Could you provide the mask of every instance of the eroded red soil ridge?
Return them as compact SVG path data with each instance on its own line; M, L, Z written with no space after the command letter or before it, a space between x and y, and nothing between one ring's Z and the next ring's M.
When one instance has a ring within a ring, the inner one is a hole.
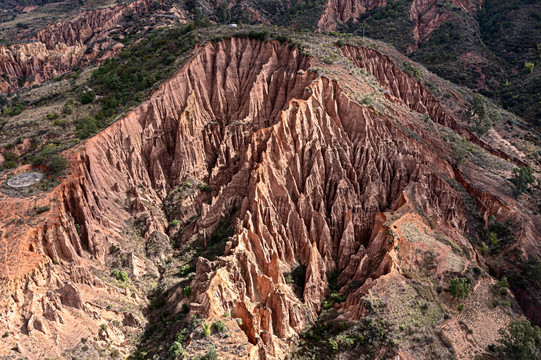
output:
M405 274L422 261L419 250L436 252L431 275L465 272L478 255L465 235L468 217L461 193L449 184L450 178L461 184L475 199L485 218L511 219L522 227L516 246L521 252L540 255L535 242L541 228L539 217L523 213L519 204L499 190L502 180L486 175L487 171L469 164L465 175L454 167L449 146L423 125L420 114L428 113L435 123L462 132L455 120L421 84L395 66L390 59L371 49L346 47L343 53L359 67L366 68L387 91L385 96L393 105L389 114L359 103L346 91L347 77L341 82L317 74L312 60L285 44L234 38L202 46L188 63L154 92L150 99L101 133L64 154L70 159L69 175L50 195L23 199L2 198L0 253L2 257L2 327L14 331L20 327L34 335L17 337L22 353L32 358L29 348L38 340L60 353L78 343L66 330L98 331L99 320L109 316L106 309L92 307L91 294L110 293L119 298L131 298L130 294L117 293L87 271L90 266L104 268L111 245L120 246L127 221L136 220L144 225L144 240L167 231L168 222L162 209L167 193L187 179L196 179L213 187L210 202L197 194L184 202L181 223L199 214L182 238L208 238L224 217L235 213L235 232L226 245L225 253L213 261L199 257L190 297L176 304L179 311L183 303L204 318L216 318L227 312L242 320L238 326L245 335L248 358L284 358L304 328L315 319L328 292L328 273L339 271L339 282L360 284L358 288L342 287L346 301L336 307L345 319L360 319L367 313L360 300L379 284L406 282ZM284 276L300 265L307 267L302 296L297 295ZM492 338L486 336L473 346L462 338L453 343L462 358L483 350ZM451 245L432 245L435 230L463 250L458 258ZM22 223L7 219L28 219L34 207L48 205L52 210ZM508 316L495 317L486 317L494 327L504 326ZM479 281L482 290L492 281L488 276ZM121 343L121 335L110 335L111 341ZM413 239L418 233L424 241ZM415 138L408 129L418 132Z

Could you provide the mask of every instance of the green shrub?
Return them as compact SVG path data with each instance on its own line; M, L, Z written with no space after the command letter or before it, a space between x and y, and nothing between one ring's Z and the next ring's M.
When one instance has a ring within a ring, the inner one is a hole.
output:
M216 360L218 359L218 355L216 349L213 345L211 345L207 352L202 358L202 360Z
M179 357L183 354L184 350L184 349L181 342L175 341L171 347L170 349L171 355L173 358Z
M47 114L46 118L51 121L54 120L58 119L61 116L56 112L51 113Z
M503 277L503 278L495 283L494 288L496 292L503 296L506 296L508 293L509 284L507 278L508 277Z
M209 323L204 323L202 324L203 332L204 336L207 337L210 335L211 324Z
M346 41L344 39L340 39L338 40L337 40L335 44L339 47L341 48L345 46L346 45Z
M77 120L76 125L76 129L77 135L79 139L84 139L93 135L97 133L99 129L96 118L85 116Z
M62 110L62 114L67 115L69 115L73 113L73 99L70 99L65 103L63 108Z
M186 297L189 297L191 293L191 288L190 286L186 286L183 288L183 292Z
M499 334L500 332L501 338L497 341L500 345L496 348L498 353L506 360L535 360L540 358L541 354L541 328L531 324L527 321L514 321L505 328L500 329Z
M171 221L170 226L171 227L175 227L179 225L179 221L175 219L176 220Z
M332 353L334 354L338 352L339 349L337 341L331 338L332 339L328 339L327 344L327 346L331 352Z
M534 67L534 63L532 62L525 62L524 67L525 72L528 74L529 74L533 73Z
M18 103L11 105L7 105L3 106L2 110L3 114L10 116L15 116L20 114L25 108L24 104L20 103Z
M227 328L223 322L219 320L214 323L214 326L218 332L223 333L227 332Z
M530 184L532 184L535 180L533 173L533 169L529 167L523 167L519 168L513 168L513 176L511 180L514 186L514 191L517 196L524 192L528 190Z
M13 161L17 162L18 161L18 157L15 153L11 152L7 152L3 154L5 161Z
M374 101L372 96L370 95L366 95L362 98L361 102L362 104L367 105L374 103L372 102Z
M184 264L186 265L182 265L179 270L179 275L182 276L188 275L190 273L194 270L192 266L188 264Z
M50 160L48 161L47 166L48 167L50 172L56 175L60 175L61 174L65 171L67 167L67 163L68 163L66 159L60 156L55 154L56 155L51 156Z
M9 169L18 167L17 166L17 162L13 161L6 161L4 164L4 168Z
M125 282L129 279L127 274L125 271L121 271L117 269L114 269L112 273L112 276L116 278L118 281Z
M488 253L489 249L489 247L483 242L482 241L481 248L480 250L482 255L486 255Z
M456 278L450 280L450 284L449 291L454 298L464 299L468 297L470 292L470 285L467 279L465 278Z
M404 63L403 61L403 66L406 72L408 73L415 78L415 79L420 80L421 76L420 75L420 71L409 62L405 61Z
M93 102L95 98L95 93L91 90L83 92L83 93L80 98L81 105L82 104L88 104Z
M458 305L457 309L460 313L461 312L464 310L464 304L460 304L461 305Z
M237 318L235 319L239 326L243 324L243 322L241 318Z
M50 206L36 206L34 209L36 213L36 214L40 214L50 210Z
M469 120L472 126L473 131L481 135L485 134L486 132L492 128L492 122L488 116L486 110L486 106L485 99L481 95L476 93L473 97L471 106L468 110Z

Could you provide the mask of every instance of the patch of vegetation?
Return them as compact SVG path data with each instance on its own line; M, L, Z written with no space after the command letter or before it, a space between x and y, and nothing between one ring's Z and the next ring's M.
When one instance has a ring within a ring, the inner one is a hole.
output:
M331 359L342 353L351 355L358 359L372 359L378 354L386 358L391 358L396 350L396 342L391 337L392 332L387 322L381 318L370 315L364 318L362 321L350 323L342 321L338 321L334 319L335 313L331 312L323 312L319 318L301 337L298 343L298 348L291 356L291 360L299 360L319 358L324 359Z
M227 328L225 324L220 320L213 323L214 327L218 333L223 333L227 332Z
M218 355L215 347L213 345L209 347L209 348L205 354L201 359L202 360L216 360L218 359Z
M317 26L319 20L324 11L326 2L323 0L302 0L304 1L294 2L280 17L276 17L276 24L282 26L299 30L304 29L314 30Z
M36 214L40 214L50 210L50 206L36 206L34 209L36 213Z
M334 304L343 302L346 300L346 296L338 294L339 293L331 293L323 302L323 309L331 309Z
M181 266L179 270L179 275L181 276L185 276L195 271L195 266L189 264L185 264Z
M203 332L204 336L206 337L210 336L211 330L211 324L209 323L204 323L202 324Z
M15 116L20 114L25 108L24 104L22 103L15 103L11 105L4 105L2 108L2 114L8 116Z
M118 269L114 269L112 273L112 276L117 280L123 282L125 282L129 280L129 278L126 272Z
M83 105L91 103L94 101L96 95L95 95L94 91L90 90L83 92L80 98L80 101Z
M54 175L60 175L64 173L67 167L67 160L59 155L55 154L56 155L52 155L47 163L47 167L48 167L50 172Z
M388 41L399 50L405 54L409 45L415 44L412 34L412 30L415 24L414 22L410 20L409 9L411 4L411 0L398 0L389 3L382 7L376 7L359 16L357 20L351 19L340 27L340 32L351 33L360 36L366 36L370 38Z
M181 27L158 29L140 39L134 36L130 37L125 41L126 45L118 58L108 59L92 74L90 84L94 90L84 92L81 97L81 102L90 103L94 98L93 92L100 96L99 102L101 108L94 117L94 121L85 120L88 125L86 131L81 131L80 135L89 135L106 125L117 116L131 107L138 104L147 97L153 87L159 82L169 77L176 67L175 62L177 58L193 49L196 41L193 31L197 26L191 24Z
M496 92L504 107L509 109L537 126L541 126L541 109L538 104L541 99L541 73L529 64L533 64L539 61L539 50L538 46L541 42L541 26L539 21L536 17L539 12L534 0L486 0L477 14L478 21L483 42L489 47L492 52L505 61L506 80ZM523 67L523 71L514 72L509 69Z
M403 67L407 73L408 73L416 79L419 80L421 79L420 75L420 71L409 62L408 61L404 61L406 62L403 62Z
M502 296L507 296L509 287L509 283L508 282L507 277L503 277L503 278L497 281L494 285L494 291L498 294Z
M514 360L535 360L541 358L541 329L527 321L513 321L508 327L499 330L501 336L498 342L499 344L495 350L505 359Z
M35 155L30 158L32 165L46 165L53 176L57 176L62 175L65 171L67 167L67 160L59 155L60 147L52 143L50 143L43 146L38 154Z
M472 101L471 106L468 110L469 121L472 126L473 131L481 135L485 134L489 130L492 128L492 122L487 113L485 99L481 95L476 93L473 97Z
M517 196L527 191L529 187L535 180L533 173L533 169L529 167L523 167L519 168L513 168L513 176L511 180L514 186L514 191Z
M468 297L470 292L470 284L467 278L455 278L450 280L449 291L453 298L457 299L464 299Z
M235 33L234 37L243 38L247 38L255 40L266 41L267 41L269 36L269 32L266 30L262 30L258 31L254 30L250 30L249 32L239 32Z

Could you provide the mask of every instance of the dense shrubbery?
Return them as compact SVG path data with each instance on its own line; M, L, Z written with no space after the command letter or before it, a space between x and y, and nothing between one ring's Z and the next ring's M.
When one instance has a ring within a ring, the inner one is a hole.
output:
M513 168L513 177L511 180L514 186L514 191L517 196L522 193L527 191L529 187L535 180L533 173L533 169L529 167L523 167L519 168Z
M471 106L468 110L469 119L472 126L473 131L481 135L485 133L492 128L492 122L487 113L486 108L485 99L479 94L474 94L472 101Z
M108 59L98 69L93 72L91 79L91 84L96 94L101 96L99 100L101 108L93 118L82 118L77 125L77 130L79 138L85 138L94 134L102 127L108 124L110 120L130 107L138 104L146 97L155 84L167 78L173 72L175 60L181 55L191 50L195 43L195 36L191 33L195 26L190 24L180 28L159 29L140 40L134 39L127 40L128 44L116 59ZM81 98L81 103L89 103L93 101L95 95L93 91L86 91Z
M80 100L81 104L88 104L93 102L95 98L95 93L91 90L87 91L85 91L81 96Z
M399 50L405 53L408 46L414 43L411 31L415 23L410 20L409 11L409 3L404 0L399 0L388 3L385 7L377 7L363 14L355 21L352 19L342 26L341 31L362 35L375 39L379 39L387 41L391 43Z
M450 282L449 291L454 298L463 299L467 298L469 296L470 290L470 286L469 281L465 278L454 278L456 279L451 279Z
M59 155L57 154L53 154L47 163L47 165L49 169L49 171L55 175L60 175L66 170L67 164L67 160Z
M11 116L15 116L19 114L23 111L25 107L24 104L20 103L16 103L11 105L6 105L2 107L2 113L5 115Z
M498 353L505 359L512 360L535 360L541 358L541 328L531 324L527 321L514 321L507 327L500 330L501 337L498 341L500 345L497 348Z
M55 176L58 176L63 174L67 167L67 160L59 155L60 147L54 144L50 143L43 146L39 153L35 155L30 158L32 165L44 165L48 167L51 174Z
M86 138L96 133L99 129L98 122L95 118L89 116L85 116L76 120L76 128L77 136L81 139Z
M124 282L128 281L129 278L126 272L125 271L121 271L117 269L114 269L111 275L119 281Z

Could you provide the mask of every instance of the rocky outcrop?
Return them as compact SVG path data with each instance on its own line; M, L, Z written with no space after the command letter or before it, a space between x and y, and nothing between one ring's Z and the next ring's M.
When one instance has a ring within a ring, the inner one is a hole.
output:
M424 42L428 40L432 32L445 23L455 19L455 16L452 9L442 5L433 0L413 0L409 8L409 19L415 23L410 32L415 43L408 47L408 53L415 51ZM386 0L328 0L325 9L319 20L317 25L318 29L326 31L335 31L339 25L351 20L355 21L363 14L373 9L383 7L387 5ZM455 0L451 5L471 15L475 14L482 4L478 1L472 0Z
M46 80L51 79L73 69L80 61L85 53L85 47L80 44L69 46L62 43L58 43L53 48L48 49L45 44L38 42L8 46L0 45L0 72L6 75L8 79L26 79L23 85L30 85L39 84ZM5 90L7 91L18 85L16 83L8 85Z
M411 5L409 12L410 16L410 20L414 21L415 25L413 29L413 36L415 43L408 48L409 53L416 50L421 43L426 40L432 32L446 22L447 22L454 18L453 11L439 6L436 1L428 0L414 0ZM463 11L472 15L480 8L481 3L474 0L473 1L467 0L463 1L458 0L453 1L453 5L459 8Z
M30 86L39 84L70 71L77 67L82 67L94 62L100 63L108 58L117 56L124 45L112 39L113 33L124 36L123 31L125 25L129 23L128 18L135 16L144 16L153 11L151 0L137 0L128 4L124 4L109 8L104 8L79 12L71 19L53 24L38 32L30 42L11 45L0 45L0 73L6 75L0 84L0 91L5 93L16 89L21 86Z
M318 28L328 31L336 30L339 23L344 23L351 19L357 19L360 15L374 8L386 6L386 0L328 0L325 9L318 23Z
M63 21L53 24L38 32L35 36L36 40L46 45L48 49L53 49L57 43L61 43L71 46L87 43L90 40L105 40L108 36L108 31L118 26L124 21L125 16L143 15L147 14L151 11L152 1L148 0L139 0L126 4L122 4L111 8L83 11L78 13L68 21Z
M283 358L306 325L315 319L329 288L327 274L337 273L346 301L335 309L348 319L361 319L366 313L361 300L379 281L400 274L420 260L415 251L402 253L395 247L400 241L399 226L415 223L424 230L429 222L461 248L465 259L475 258L475 251L464 235L468 216L460 193L445 180L455 179L484 204L487 213L498 216L511 210L501 210L495 185L483 193L475 192L475 179L462 178L453 165L448 146L423 125L420 115L427 113L436 124L467 134L423 86L375 50L345 46L344 53L356 66L365 68L376 78L391 109L388 113L359 103L340 82L313 72L314 60L302 55L297 49L275 41L264 42L235 38L201 46L187 63L169 80L163 83L146 102L84 144L63 153L70 160L69 176L50 194L40 199L6 200L6 214L25 216L37 205L47 202L52 208L36 224L11 224L3 227L0 249L4 265L2 277L9 280L2 302L17 309L9 295L19 290L39 265L50 271L50 259L75 266L92 263L104 264L112 245L117 245L127 221L144 218L148 255L160 260L170 251L164 244L168 226L163 205L169 193L188 179L196 179L212 187L210 199L196 192L182 206L199 215L183 232L181 240L199 238L206 244L223 218L234 215L234 235L228 239L224 252L213 261L200 257L186 305L205 318L216 318L227 312L242 320L240 327L249 343L248 352L261 358ZM86 283L84 273L72 271L72 284L57 280L60 296L47 301L45 319L58 319L57 303L84 310L89 303L74 283ZM463 272L469 262L452 256L448 245L436 265L436 273ZM306 267L301 297L284 278L298 266ZM101 329L98 337L108 340L115 332ZM136 324L135 320L122 314L125 326ZM98 290L101 281L84 284ZM45 329L34 318L31 328ZM131 258L134 269L144 262ZM525 224L531 235L538 231ZM409 250L419 246L403 243ZM395 212L404 215L398 223Z

